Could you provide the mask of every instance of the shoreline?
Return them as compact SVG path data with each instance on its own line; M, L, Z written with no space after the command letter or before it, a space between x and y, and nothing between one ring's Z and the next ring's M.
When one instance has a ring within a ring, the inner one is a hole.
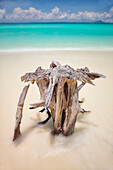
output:
M4 50L0 50L0 53L7 53L20 52L20 53L23 52L39 52L43 51L41 52L46 51L44 52L48 51L52 52L50 51L65 51L63 52L68 51L72 52L70 51L76 51L74 52L79 51L85 51L89 52L87 51L92 52L100 52L98 51L103 52L113 52L113 48L108 48L100 49L102 48L97 49L93 48L95 49L91 48L35 48L31 49L27 48L22 48L24 49L12 49Z

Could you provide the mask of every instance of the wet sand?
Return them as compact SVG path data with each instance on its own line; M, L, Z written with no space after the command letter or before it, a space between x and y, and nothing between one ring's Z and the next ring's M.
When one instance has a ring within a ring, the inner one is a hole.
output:
M36 52L20 52L0 53L0 90L1 88L0 97L0 170L38 170L87 170L113 170L113 52L111 51L41 51ZM80 99L85 98L85 102L81 105L84 109L92 111L89 113L79 114L73 135L67 137L51 135L52 125L52 121L49 121L45 126L34 127L38 121L43 120L47 117L46 113L39 113L39 109L33 110L29 110L29 104L39 100L39 92L36 85L31 85L28 92L24 107L21 128L22 135L14 142L12 142L14 126L15 126L15 117L19 96L25 84L20 81L20 77L25 73L35 71L38 66L42 66L43 68L47 68L52 60L58 61L62 64L68 64L74 68L79 68L87 66L92 72L97 72L106 75L107 79L99 79L94 81L96 87L88 84L80 91Z

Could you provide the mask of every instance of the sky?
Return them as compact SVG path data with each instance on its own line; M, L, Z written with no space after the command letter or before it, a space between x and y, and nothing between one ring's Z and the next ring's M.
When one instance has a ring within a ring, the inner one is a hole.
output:
M113 23L113 0L0 0L0 23L9 22L19 23L22 22L64 22L62 21L69 22L93 22L100 21L109 23Z

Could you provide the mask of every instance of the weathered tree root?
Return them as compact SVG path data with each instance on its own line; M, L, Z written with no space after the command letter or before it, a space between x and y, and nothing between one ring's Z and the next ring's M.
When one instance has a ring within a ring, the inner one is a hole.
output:
M99 77L105 78L105 76L101 74L89 72L89 70L86 66L84 69L79 69L75 70L69 66L67 65L62 66L57 62L53 61L50 65L49 69L45 70L40 67L34 72L32 73L26 73L23 77L22 75L21 80L26 82L30 81L33 84L35 81L39 89L41 98L39 102L31 104L31 105L30 109L34 109L40 107L44 107L40 112L46 111L48 115L47 119L43 121L38 123L39 124L44 124L52 117L54 125L53 132L53 134L57 134L61 133L66 136L67 136L73 133L76 120L79 112L83 113L88 111L86 111L80 107L79 103L83 103L79 100L79 92L83 86L87 83L94 85L92 81L96 78L101 78ZM20 125L22 116L22 112L25 98L29 87L29 85L25 86L20 97L17 110L16 117L16 123L14 133L13 141L17 138L20 133ZM77 81L81 81L82 82L78 87L77 82Z
M51 114L49 110L47 112L48 116L47 119L43 120L45 121L39 122L38 121L38 125L42 125L48 122L48 121L51 117ZM45 111L45 108L44 109ZM42 110L41 111L42 113Z

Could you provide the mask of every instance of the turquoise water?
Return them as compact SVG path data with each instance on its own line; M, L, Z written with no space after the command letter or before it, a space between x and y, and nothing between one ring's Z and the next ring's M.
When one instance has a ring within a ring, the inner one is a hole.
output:
M113 49L113 24L9 24L7 25L0 25L0 51L11 50L26 50L55 49L107 49Z

